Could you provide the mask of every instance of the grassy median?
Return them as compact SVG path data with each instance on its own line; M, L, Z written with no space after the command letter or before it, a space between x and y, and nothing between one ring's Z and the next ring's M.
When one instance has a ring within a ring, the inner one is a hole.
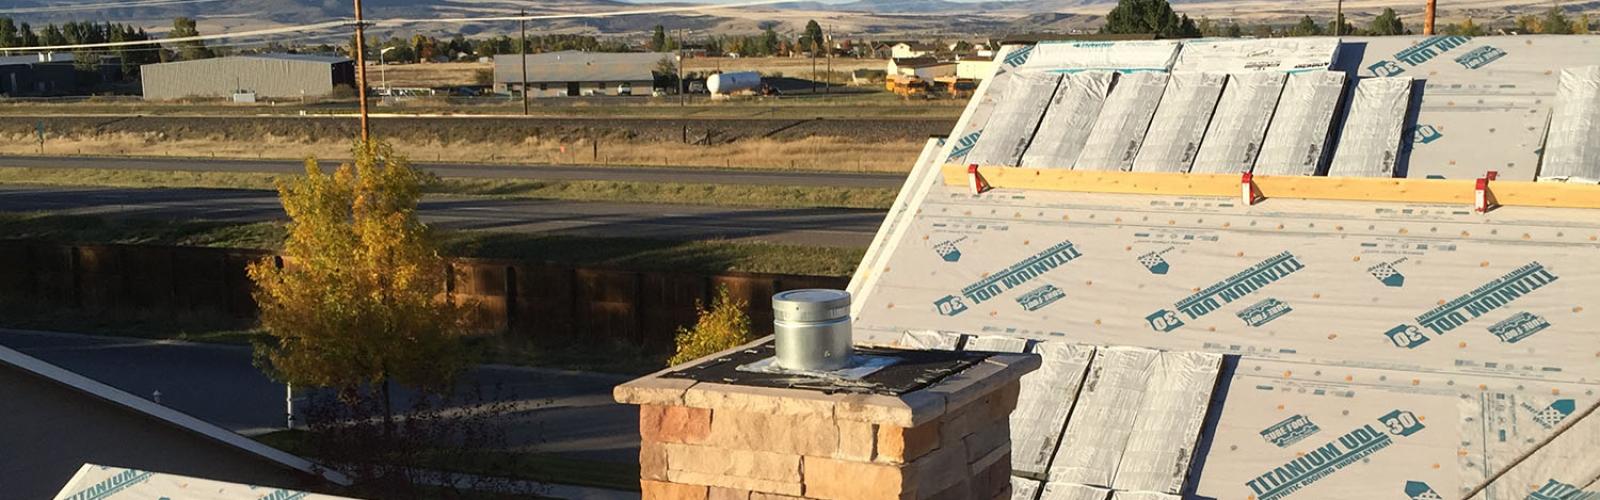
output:
M847 208L884 209L892 204L896 190L883 188L741 185L607 181L550 181L515 179L444 178L427 189L430 194L452 196L479 196L514 199L537 199L777 208ZM202 188L272 190L281 174L246 172L217 172L86 169L0 168L0 184L47 186L91 186L137 188Z

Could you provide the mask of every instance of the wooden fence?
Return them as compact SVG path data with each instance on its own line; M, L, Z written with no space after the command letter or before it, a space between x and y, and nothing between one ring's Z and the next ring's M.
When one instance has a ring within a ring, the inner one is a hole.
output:
M669 347L677 327L694 323L696 303L708 301L719 286L726 286L733 297L745 299L757 334L771 333L770 296L779 291L800 288L845 288L846 278L744 273L707 274L626 270L495 259L455 259L448 262L446 292L453 300L473 305L473 320L477 328L545 343L568 344L620 342L657 350ZM136 245L77 245L24 241L0 241L0 298L103 315L137 313L147 317L217 317L252 320L257 312L245 266L250 262L272 256L267 252L237 249Z

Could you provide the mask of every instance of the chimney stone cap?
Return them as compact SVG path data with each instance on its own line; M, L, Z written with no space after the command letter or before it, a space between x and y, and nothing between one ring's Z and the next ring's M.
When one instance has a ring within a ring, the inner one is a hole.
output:
M664 376L686 367L723 357L770 342L771 336L678 367L674 367L621 384L614 389L614 400L625 404L677 406L755 412L778 415L807 415L878 424L911 427L935 420L950 410L961 408L1008 384L1016 383L1023 375L1039 368L1041 360L1037 354L988 353L986 357L921 389L897 395L850 393L830 393L809 389L771 387L702 381Z

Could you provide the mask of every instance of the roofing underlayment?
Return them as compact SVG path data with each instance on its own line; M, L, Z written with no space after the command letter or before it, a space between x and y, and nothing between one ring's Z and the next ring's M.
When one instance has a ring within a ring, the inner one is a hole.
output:
M1595 92L1600 36L1470 37L1466 36L1055 43L1003 47L996 75L984 82L946 144L930 141L851 283L856 336L866 342L943 349L1027 351L1041 354L1045 366L1026 378L1012 424L1014 492L1022 500L1189 498L1256 500L1336 498L1574 498L1574 492L1600 492L1600 394L1600 330L1591 316L1600 312L1600 185L1600 148L1600 92ZM1245 172L1279 179L1258 205L1211 188L1222 175ZM1472 180L1497 169L1502 206L1485 214L1474 211ZM1090 134L1061 130L1051 106L1098 110ZM1086 88L1061 97L1077 77L1115 72L1107 94ZM997 188L975 195L965 172L976 163ZM1398 180L1324 178L1332 167L1336 177L1394 177ZM1190 113L1159 110L1179 101Z

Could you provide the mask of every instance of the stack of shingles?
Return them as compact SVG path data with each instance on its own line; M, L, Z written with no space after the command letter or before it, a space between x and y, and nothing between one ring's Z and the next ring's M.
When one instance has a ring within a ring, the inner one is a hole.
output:
M1221 356L1207 353L1159 351L1130 347L1095 347L1059 341L1033 342L1018 338L991 336L966 336L951 332L922 331L905 333L898 343L910 348L1037 353L1043 360L1041 369L1024 377L1017 407L1011 416L1013 471L1013 500L1160 500L1180 498L1221 364Z

